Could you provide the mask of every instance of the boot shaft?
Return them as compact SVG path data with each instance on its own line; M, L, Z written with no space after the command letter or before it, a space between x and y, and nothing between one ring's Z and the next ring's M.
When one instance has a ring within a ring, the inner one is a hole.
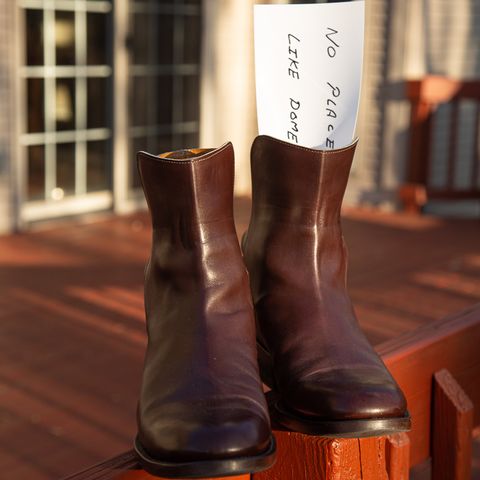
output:
M269 137L257 137L252 148L253 214L243 245L244 257L248 269L256 315L261 371L265 382L276 391L277 397L274 407L275 418L288 429L316 435L336 435L340 424L351 437L408 429L410 421L406 412L406 402L399 388L359 328L346 288L347 254L340 225L340 211L356 144L338 150L322 151L295 146Z
M158 294L164 295L164 303L170 302L171 312L187 307L191 309L183 317L192 322L191 329L199 328L206 316L205 309L214 303L220 312L223 308L217 300L212 303L212 296L228 296L230 305L240 311L251 304L245 270L236 234L233 213L234 154L232 144L228 143L218 149L196 150L183 150L154 156L145 152L139 152L137 157L139 171L151 216L153 230L151 254L145 273L145 302L148 324L157 322L159 318L168 324L170 316L167 309L162 306L162 314L159 313ZM182 292L189 300L189 305L178 305L170 297L172 292Z
M330 295L333 290L341 297L338 301L349 307L349 303L344 295L347 271L347 254L340 222L340 212L356 145L356 141L346 148L326 151L306 148L287 143L267 136L258 136L253 145L251 157L253 196L253 204L251 220L242 245L246 264L249 272L252 292L257 308L261 309L264 303L261 299L274 297L279 294L278 279L284 279L283 285L289 287L280 296L292 295L293 290L304 296L319 296Z
M184 150L163 154L156 156L140 151L137 156L138 168L148 206L151 214L152 224L155 231L170 234L175 239L190 243L198 241L204 242L213 236L234 232L233 206L234 158L233 148L230 142L218 149Z
M335 150L317 150L294 145L266 136L258 136L252 147L251 158L253 197L253 216L303 225L330 225L339 222L340 210L356 146L356 141L347 147Z

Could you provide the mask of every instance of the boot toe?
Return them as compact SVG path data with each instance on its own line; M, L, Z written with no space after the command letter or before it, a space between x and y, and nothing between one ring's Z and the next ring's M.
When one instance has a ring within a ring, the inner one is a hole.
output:
M142 445L151 457L157 459L169 462L183 462L224 459L259 455L268 449L271 435L268 421L261 417L250 412L235 411L229 412L228 419L220 419L217 414L208 415L203 419L193 419L186 415L166 418L147 423L146 428L142 428L139 433L139 438Z
M388 373L375 370L350 370L338 370L326 375L313 376L297 383L290 388L290 394L283 397L287 406L291 410L305 416L334 420L383 418L400 417L406 414L406 399L394 380Z

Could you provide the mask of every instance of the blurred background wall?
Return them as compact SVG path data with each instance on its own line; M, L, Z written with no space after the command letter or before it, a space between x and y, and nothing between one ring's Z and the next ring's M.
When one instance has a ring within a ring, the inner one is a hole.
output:
M144 207L134 160L136 150L147 150L155 153L192 146L216 146L231 139L236 149L236 194L250 194L249 149L256 132L253 59L252 0L73 0L0 0L0 103L3 111L0 121L0 232L26 229L38 222L107 211L121 213ZM347 194L347 203L371 205L389 209L399 208L399 190L408 181L412 152L410 137L412 123L411 103L407 97L407 82L433 74L463 81L480 78L480 2L473 0L366 0L366 31L363 88L358 128L360 141ZM427 177L423 182L441 186L450 168L448 137L456 131L456 168L451 189L472 191L471 197L463 194L453 202L429 201L424 211L462 215L479 215L478 138L478 101L462 100L457 119L452 123L452 107L448 101L432 110L432 135L424 141L432 144Z
M1 108L0 123L0 233L9 231L13 228L15 212L12 183L15 179L13 168L14 163L13 140L16 134L12 120L16 116L11 94L15 92L14 63L14 30L11 23L14 13L15 6L10 2L2 2L0 13L0 104Z

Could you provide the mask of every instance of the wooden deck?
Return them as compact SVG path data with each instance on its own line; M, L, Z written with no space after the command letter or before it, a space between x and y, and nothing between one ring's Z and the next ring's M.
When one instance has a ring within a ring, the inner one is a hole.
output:
M150 248L149 220L145 212L133 216L109 218L89 224L67 223L60 227L0 238L0 471L7 472L10 480L42 480L59 478L128 449L135 431L135 408L145 344L142 281L144 264ZM344 216L345 237L350 250L350 289L360 321L371 341L375 344L472 305L480 299L480 223L476 221L445 220L349 209ZM244 231L249 214L249 201L237 200L239 234Z

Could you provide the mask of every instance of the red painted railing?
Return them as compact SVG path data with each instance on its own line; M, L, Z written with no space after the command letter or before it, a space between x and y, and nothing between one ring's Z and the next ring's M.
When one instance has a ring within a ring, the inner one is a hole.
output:
M480 198L479 168L480 161L479 142L480 110L480 80L462 81L435 76L428 76L420 80L406 81L407 96L411 103L411 123L409 160L407 166L406 182L399 191L406 210L420 212L428 199L445 199L456 200ZM439 105L451 102L450 120L447 174L445 184L441 186L432 186L429 182L432 164L432 159L433 118ZM470 185L460 188L455 185L454 179L458 169L461 168L457 151L460 104L465 100L474 100L476 109L474 130L475 134L471 152L472 160L469 175Z
M378 346L377 350L406 395L413 424L412 432L383 437L354 439L323 438L282 431L275 431L278 448L277 462L273 468L261 473L231 477L231 480L397 480L419 479L424 480L465 480L471 478L472 464L472 430L480 425L480 358L478 352L480 341L480 304L462 313L424 326ZM128 452L71 477L67 480L154 480L141 469L133 452Z

